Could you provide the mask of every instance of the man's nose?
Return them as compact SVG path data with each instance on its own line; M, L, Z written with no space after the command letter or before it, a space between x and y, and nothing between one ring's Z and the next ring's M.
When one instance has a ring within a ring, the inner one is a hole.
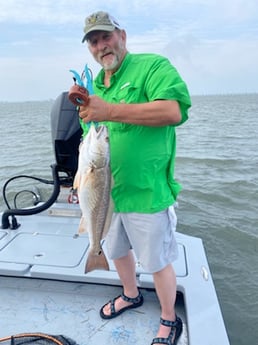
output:
M97 44L98 51L99 50L105 50L107 47L107 45L105 41L103 40L99 40Z

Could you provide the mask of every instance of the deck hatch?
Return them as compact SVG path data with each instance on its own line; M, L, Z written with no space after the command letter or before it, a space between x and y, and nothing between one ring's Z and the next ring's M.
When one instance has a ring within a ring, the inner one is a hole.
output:
M79 265L89 244L88 238L84 236L80 237L71 235L32 233L21 232L14 237L0 252L0 262L17 263L25 263L31 265L41 265L63 267L75 267Z

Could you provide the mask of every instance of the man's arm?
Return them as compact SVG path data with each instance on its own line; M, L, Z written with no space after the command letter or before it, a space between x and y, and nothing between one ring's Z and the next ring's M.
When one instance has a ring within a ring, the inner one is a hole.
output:
M109 121L151 126L162 126L179 123L182 119L179 105L177 101L167 100L158 100L151 102L136 104L123 104L125 103L117 104L109 103L94 95L89 97L89 100L87 106L81 106L79 114L84 122L88 122L95 121L93 122Z

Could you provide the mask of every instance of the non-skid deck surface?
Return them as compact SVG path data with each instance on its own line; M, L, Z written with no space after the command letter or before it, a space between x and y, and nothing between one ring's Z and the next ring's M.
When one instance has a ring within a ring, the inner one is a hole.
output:
M112 320L102 320L99 315L99 308L110 299L121 293L121 287L81 283L25 278L6 277L0 276L0 294L1 298L0 311L0 337L26 332L40 332L52 334L62 334L71 337L80 345L94 345L98 344L105 345L124 345L133 344L142 345L150 344L157 331L160 313L160 309L156 295L153 290L141 289L145 299L144 305L139 308L130 310ZM184 331L178 345L187 345L187 330L185 324L185 318L183 300L179 295L176 307L177 312L184 320Z

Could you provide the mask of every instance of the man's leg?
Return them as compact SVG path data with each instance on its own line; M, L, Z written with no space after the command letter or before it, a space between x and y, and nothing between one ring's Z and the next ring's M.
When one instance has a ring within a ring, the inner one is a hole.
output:
M134 298L138 296L139 292L137 286L135 267L135 260L131 249L128 253L128 255L114 260L114 263L124 289L124 293L127 297ZM118 311L123 308L133 303L125 302L120 296L115 302L115 310ZM105 315L111 315L110 307L110 303L104 307L103 311Z
M156 291L160 302L161 308L161 317L166 320L173 321L176 319L175 310L174 305L175 307L176 291L176 276L172 265L170 264L160 271L154 273L153 275ZM159 330L157 336L167 338L170 332L171 328L167 327L163 325L160 325Z

